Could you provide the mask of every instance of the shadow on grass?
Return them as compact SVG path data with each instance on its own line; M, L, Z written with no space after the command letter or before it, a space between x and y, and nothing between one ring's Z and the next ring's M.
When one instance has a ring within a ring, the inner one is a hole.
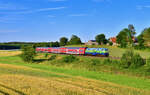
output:
M46 59L34 59L33 62L38 63L44 62L45 61L50 61L55 60L57 56L56 55L52 55L50 58Z
M36 63L40 63L46 61L50 61L47 59L34 59L33 62Z
M1 93L5 95L9 95L9 93L5 92L0 90L0 94Z
M9 90L14 91L14 92L19 94L20 95L27 95L22 92L12 88L6 86L2 84L0 84L0 86ZM10 95L10 94L6 92L0 91L0 93L4 94L5 95Z

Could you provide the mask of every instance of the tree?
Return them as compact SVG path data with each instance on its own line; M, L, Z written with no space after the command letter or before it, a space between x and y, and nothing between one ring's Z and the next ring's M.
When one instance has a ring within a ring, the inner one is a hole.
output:
M130 31L126 28L122 30L122 32L121 30L117 36L117 43L121 45L120 46L123 48L126 48L127 47L128 37L127 32L128 32Z
M144 49L145 48L144 43L143 32L137 37L138 41L138 45L136 46L138 50L139 49Z
M148 28L144 30L143 33L144 45L146 46L150 46L150 28Z
M50 42L50 47L59 47L60 46L58 41L54 42Z
M21 59L22 58L24 62L29 62L27 63L33 62L34 58L36 54L35 49L34 50L33 46L22 46L21 50L22 49Z
M128 31L127 32L128 36L128 40L131 46L132 45L133 47L133 40L132 39L136 33L135 30L134 26L131 24L129 24L128 27Z
M60 47L60 45L58 41L54 42L54 47Z
M69 42L70 45L77 45L82 43L79 37L75 35L72 35L72 36Z
M107 41L104 34L100 34L95 37L96 42L98 42L100 44L106 44L107 42Z
M114 44L111 42L109 42L109 45L112 46Z
M150 58L148 58L146 62L147 66L149 66L150 68Z
M51 43L47 42L42 42L38 43L35 43L33 44L34 48L39 47L49 47L50 45L49 44Z
M128 28L131 33L132 38L136 33L135 27L131 24L130 25L129 23Z
M64 46L67 45L68 39L66 37L62 37L61 39L60 37L60 46Z

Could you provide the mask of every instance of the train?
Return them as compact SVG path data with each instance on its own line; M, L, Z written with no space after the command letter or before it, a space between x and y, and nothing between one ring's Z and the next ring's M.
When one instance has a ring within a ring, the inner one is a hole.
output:
M78 55L88 55L97 56L108 57L109 56L109 52L107 48L95 48L81 47L37 47L36 50L36 52L48 53L63 54Z

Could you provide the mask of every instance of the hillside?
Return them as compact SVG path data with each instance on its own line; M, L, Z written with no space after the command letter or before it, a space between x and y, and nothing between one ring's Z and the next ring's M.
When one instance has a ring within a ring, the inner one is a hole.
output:
M66 67L57 66L44 63L41 62L37 64L37 63L28 64L23 62L18 55L21 52L15 51L5 51L5 54L4 53L0 53L0 94L5 95L150 95L150 80L148 79L138 77L114 74L104 73L99 73L92 71L88 71L86 70L69 68L68 66ZM41 53L38 57L42 57ZM60 55L57 60L60 59ZM56 62L56 60L54 61L50 61L52 62ZM4 51L0 51L0 52L4 52ZM60 64L62 63L58 63L56 64Z

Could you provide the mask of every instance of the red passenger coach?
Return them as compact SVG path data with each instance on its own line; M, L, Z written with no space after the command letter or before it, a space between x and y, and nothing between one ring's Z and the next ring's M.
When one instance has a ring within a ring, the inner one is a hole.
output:
M35 49L37 50L35 51L40 52L48 52L48 47L39 47Z
M52 52L52 48L48 48L48 52L51 53Z
M60 47L58 51L58 52L62 54L66 54L66 52L67 48L63 47Z
M85 53L86 48L82 47L67 47L66 52L66 54L75 54L84 55Z
M42 48L41 47L37 47L39 48L36 48L37 53L38 52L42 52Z
M51 49L51 53L59 53L59 48L57 47L52 47Z
M86 48L84 47L40 47L36 48L36 51L39 52L45 52L52 53L65 54L71 54L84 55L85 53Z
M49 49L51 50L50 53L60 53L65 54L66 52L66 48L64 47L53 47Z

